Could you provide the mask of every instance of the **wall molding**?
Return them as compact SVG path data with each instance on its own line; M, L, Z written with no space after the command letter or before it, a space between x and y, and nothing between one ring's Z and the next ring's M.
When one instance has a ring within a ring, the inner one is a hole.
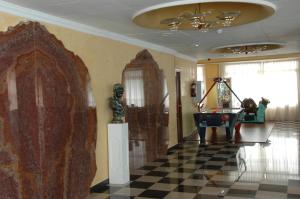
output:
M38 21L47 23L55 25L74 30L85 33L110 39L145 48L155 50L176 56L176 57L192 61L196 63L197 59L193 57L180 53L172 49L159 45L137 39L120 34L91 26L80 23L52 15L48 14L35 10L7 2L2 0L0 0L0 11L3 12L25 18L26 19Z

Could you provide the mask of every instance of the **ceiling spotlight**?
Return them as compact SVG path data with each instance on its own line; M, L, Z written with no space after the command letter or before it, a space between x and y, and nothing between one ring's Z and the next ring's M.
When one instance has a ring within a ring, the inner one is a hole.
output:
M223 29L219 29L216 31L218 34L222 34L223 33Z

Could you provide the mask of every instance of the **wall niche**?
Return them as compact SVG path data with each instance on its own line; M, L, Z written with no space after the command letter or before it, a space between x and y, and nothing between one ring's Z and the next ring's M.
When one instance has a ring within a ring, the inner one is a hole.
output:
M169 103L169 94L167 88L166 80L163 72L155 61L152 56L146 49L137 54L135 58L127 65L123 71L122 77L122 81L125 88L126 114L125 118L129 126L129 143L130 169L135 169L141 167L147 162L160 158L164 158L166 156L168 144Z
M45 27L35 22L26 22L10 28L7 32L0 32L0 188L0 197L13 199L82 199L88 196L90 185L96 172L95 156L96 134L96 108L91 91L90 80L87 68L79 57L66 49L61 41L57 40L54 35L50 34Z

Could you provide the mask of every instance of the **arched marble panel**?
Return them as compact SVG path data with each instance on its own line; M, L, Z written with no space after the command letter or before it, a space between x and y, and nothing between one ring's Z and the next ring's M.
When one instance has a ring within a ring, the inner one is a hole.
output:
M152 161L156 159L165 157L168 145L168 131L169 109L169 94L167 90L166 80L162 71L151 55L146 49L137 54L135 58L128 64L126 66L123 72L123 83L125 87L126 113L125 118L129 125L130 155L130 168L133 169L142 166L147 162Z
M26 22L10 28L7 32L0 32L0 188L0 197L12 199L83 199L88 195L90 185L96 172L95 156L96 134L96 108L92 96L88 71L82 60L64 47L61 41L57 40L54 35L50 34L45 27L35 22Z

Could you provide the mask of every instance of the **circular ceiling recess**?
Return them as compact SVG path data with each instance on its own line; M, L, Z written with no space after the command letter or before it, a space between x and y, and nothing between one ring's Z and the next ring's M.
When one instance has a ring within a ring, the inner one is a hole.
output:
M148 28L167 30L200 30L217 29L227 27L242 25L262 20L274 14L276 8L274 4L263 0L251 0L246 2L239 0L222 0L224 1L216 0L187 0L185 1L177 1L156 5L142 10L138 12L133 16L133 20L137 25Z
M211 50L212 53L227 54L250 54L257 53L265 51L275 50L283 47L283 44L281 43L267 42L263 42L259 43L251 43L239 44L223 46L218 47Z

